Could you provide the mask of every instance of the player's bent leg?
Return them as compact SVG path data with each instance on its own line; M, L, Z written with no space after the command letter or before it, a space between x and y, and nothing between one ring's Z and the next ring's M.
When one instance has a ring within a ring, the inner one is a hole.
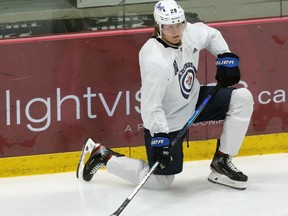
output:
M149 167L147 163L144 161L136 159L124 157L112 157L107 164L106 169L107 167L107 171L133 184L137 185L143 178L147 173L149 171ZM152 174L147 181L143 186L143 187L151 189L159 190L163 190L169 187L172 183L174 179L174 175L158 175Z
M251 116L253 111L253 99L252 95L249 90L245 88L241 88L233 91L231 98L229 109L223 125L223 131L220 140L218 140L217 147L214 157L210 166L212 171L208 178L209 181L238 189L246 189L248 178L245 174L238 169L236 167L232 162L232 157L238 154L240 148L243 141L249 125Z
M217 147L212 161L210 165L210 167L212 171L210 175L208 176L208 180L211 182L216 183L234 188L242 190L246 189L248 178L245 174L244 174L238 169L236 167L232 162L232 156L230 156L219 151L220 141L219 139L217 142Z
M220 138L221 140L221 144L219 150L231 156L237 155L244 139L250 122L251 116L253 112L253 104L254 104L252 95L248 89L244 88L240 88L233 91L231 96L230 105L224 121L223 130Z

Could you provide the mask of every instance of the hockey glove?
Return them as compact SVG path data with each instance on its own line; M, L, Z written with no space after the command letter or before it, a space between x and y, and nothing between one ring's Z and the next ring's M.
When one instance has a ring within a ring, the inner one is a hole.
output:
M162 169L170 165L173 159L170 154L171 146L171 142L168 134L162 133L157 133L159 134L155 134L151 141L151 150L152 158L154 161L154 162L158 161L160 165L161 170Z
M240 71L238 66L239 58L238 56L232 53L222 53L224 54L219 54L217 60L216 58L216 62L217 72L215 78L222 87L233 86L231 85L237 84L240 80Z

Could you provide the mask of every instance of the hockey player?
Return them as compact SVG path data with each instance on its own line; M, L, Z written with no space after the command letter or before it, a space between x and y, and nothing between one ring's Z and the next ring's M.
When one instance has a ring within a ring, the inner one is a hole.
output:
M183 151L182 147L183 137L171 152L171 142L182 128L198 106L214 87L200 86L197 76L197 71L200 51L206 49L216 57L217 72L215 77L218 83L222 86L203 112L197 117L196 122L215 120L224 120L222 134L217 143L217 148L210 166L212 171L208 177L209 181L238 189L245 189L248 177L235 167L231 158L238 153L247 130L253 110L253 98L249 90L245 88L236 88L229 87L239 82L240 78L240 73L238 65L239 57L231 52L227 44L219 31L200 22L192 24L186 22L184 11L174 0L167 0L157 2L154 9L155 29L154 34L142 47L139 54L139 59L141 75L141 115L144 127L144 135L148 164L143 161L122 156L99 143L95 143L90 139L84 144L77 171L77 177L89 182L100 167L105 166L109 172L134 184L138 184L154 163L158 160L160 165L147 181L143 187L155 189L165 189L173 182L175 174L180 173L183 166ZM85 158L88 154L92 154L85 164Z

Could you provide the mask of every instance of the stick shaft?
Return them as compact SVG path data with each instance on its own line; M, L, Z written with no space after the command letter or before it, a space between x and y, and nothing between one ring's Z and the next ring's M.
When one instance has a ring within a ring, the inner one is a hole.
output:
M156 169L158 167L159 163L158 160L150 169L147 173L135 188L133 191L120 206L112 215L109 216L118 216L130 202L137 193L142 187Z
M172 143L172 148L173 148L185 133L191 125L197 118L207 105L208 103L211 99L217 92L220 88L222 86L218 85L217 85L209 95L208 95L190 118L182 129L173 140ZM159 165L158 161L154 163L154 164L150 169L149 171L143 178L135 188L132 192L120 206L111 216L119 216L121 213L123 211L133 198L138 192L149 178L154 172Z
M216 85L216 86L213 90L203 101L200 105L195 111L194 113L190 118L182 129L177 135L173 141L172 142L172 148L177 143L186 132L188 129L194 122L197 118L202 112L205 108L210 100L211 100L221 87L220 85Z

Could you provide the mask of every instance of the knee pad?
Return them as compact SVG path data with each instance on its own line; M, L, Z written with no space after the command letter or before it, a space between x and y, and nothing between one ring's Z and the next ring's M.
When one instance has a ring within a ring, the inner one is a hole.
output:
M152 174L145 184L144 185L145 189L146 188L157 190L164 190L168 188L172 183L174 180L175 176L173 175L162 175ZM149 170L149 166L142 170L139 176L140 178L140 180L144 177Z
M149 171L149 165L145 162L141 160L131 158L123 157L112 157L107 164L106 168L108 172L113 174L127 181L137 185ZM158 175L152 174L148 179L144 185L143 187L151 189L162 190L163 190L169 187L172 183L174 179L174 175Z
M253 97L250 91L246 88L241 88L233 90L231 97L229 109L228 114L232 116L240 118L244 118L243 120L251 117L253 110L253 106L254 102Z

